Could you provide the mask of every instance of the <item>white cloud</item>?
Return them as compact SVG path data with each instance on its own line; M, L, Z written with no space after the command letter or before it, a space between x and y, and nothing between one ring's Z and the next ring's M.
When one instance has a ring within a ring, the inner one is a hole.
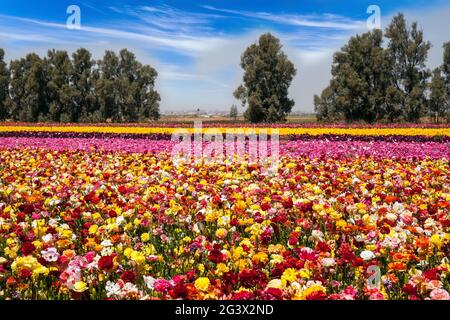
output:
M264 20L280 24L302 27L327 28L335 29L352 30L359 29L366 24L365 22L357 21L335 15L329 15L331 14L317 16L311 15L274 14L263 12L253 12L224 9L206 5L202 7L214 11L232 14L249 18Z

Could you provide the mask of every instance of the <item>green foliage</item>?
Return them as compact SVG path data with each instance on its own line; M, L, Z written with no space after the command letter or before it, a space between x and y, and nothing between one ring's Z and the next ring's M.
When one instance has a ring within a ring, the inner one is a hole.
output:
M450 42L448 42L443 45L444 51L443 64L439 67L434 70L432 80L430 84L429 111L431 117L437 117L437 120L442 117L447 119L447 121L450 121Z
M386 30L386 37L390 40L387 49L392 65L391 70L391 76L392 86L396 92L397 99L395 102L400 104L403 108L403 118L410 122L417 122L420 118L425 113L427 104L426 97L427 82L431 72L426 67L426 63L428 52L431 47L430 42L425 41L423 35L423 31L419 29L417 22L413 22L410 27L407 24L403 14L399 14L393 18L391 23Z
M334 62L332 68L332 80L329 87L322 93L321 97L315 96L315 108L319 115L319 119L335 119L342 117L347 121L362 120L371 123L375 122L383 117L382 111L384 105L385 91L389 84L387 71L388 69L386 53L382 47L382 32L378 30L353 37L352 37L347 45L334 55Z
M7 115L7 99L8 95L9 77L9 71L7 67L7 65L4 61L4 50L0 48L0 120L4 120Z
M236 120L238 116L238 110L236 105L234 104L233 104L230 109L230 115L229 113L230 118L234 118L234 120Z
M30 54L23 58L11 61L9 71L3 60L4 51L0 49L0 119L9 119L28 122L45 121L68 122L103 122L107 120L133 122L138 121L155 120L159 118L159 108L160 96L154 89L157 72L150 66L139 63L130 51L123 49L118 56L113 51L106 51L102 60L95 62L88 50L82 48L73 53L71 58L66 51L49 50L47 56L42 59L37 54Z
M316 96L314 101L318 119L322 121L330 121L343 119L348 122L361 121L371 123L380 121L387 122L401 121L418 122L421 116L425 115L428 107L427 95L428 80L431 74L425 65L431 44L423 39L423 33L415 22L409 26L402 14L395 16L385 32L388 43L386 48L383 47L383 35L381 30L377 30L360 35L351 38L347 45L335 54L332 69L332 79L329 86L324 90L320 96Z
M282 47L279 40L268 32L260 37L258 42L248 47L241 57L241 66L244 70L243 83L234 91L234 95L244 105L249 104L244 114L245 118L253 123L266 122L273 122L284 121L294 105L294 101L288 98L288 89L296 73L296 70L293 64L281 50Z

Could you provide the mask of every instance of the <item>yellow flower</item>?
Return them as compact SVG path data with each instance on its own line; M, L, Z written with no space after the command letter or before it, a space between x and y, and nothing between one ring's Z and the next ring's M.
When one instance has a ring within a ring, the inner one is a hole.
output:
M290 283L291 283L297 280L298 276L297 270L296 270L292 268L289 268L284 271L282 276L281 277L282 282L283 280L283 284Z
M82 281L79 281L74 284L73 290L80 293L85 291L89 288L87 288L87 284L86 283Z
M223 228L218 228L220 229L217 229L215 234L217 238L222 239L223 239L227 236L228 232L227 230Z
M33 270L33 276L37 276L43 274L41 275L45 275L45 276L49 274L49 270L48 268L41 265L37 267Z
M300 277L304 279L308 279L310 278L310 274L309 270L305 269L301 269L299 273Z
M208 289L210 285L210 282L208 278L205 277L201 277L197 279L194 284L195 288L200 291L207 292Z
M89 228L89 234L95 234L97 232L98 228L98 226L94 224L95 225L91 225Z
M317 292L321 291L325 293L326 293L326 289L322 286L317 284L315 284L310 287L305 289L302 293L303 299L304 299L309 295L315 292Z
M224 273L228 272L229 270L229 269L224 263L221 263L217 264L217 266L216 271L219 276L220 276Z
M268 258L267 254L263 252L260 252L256 254L252 257L252 262L255 264L260 264L258 263L266 264L268 262Z
M127 247L124 251L124 256L128 258L130 258L132 253L133 253L133 249L128 247L128 249Z
M431 237L430 241L434 246L440 250L442 245L441 239L439 235L437 234L433 234Z
M19 271L23 269L27 269L32 271L37 268L42 267L42 266L35 257L31 256L27 256L23 257L19 257L12 263L11 267L13 271Z
M141 240L142 242L146 242L150 240L150 236L149 233L145 233L141 234Z
M280 289L284 287L283 282L281 279L275 279L271 280L267 285L267 288L275 288Z
M145 261L145 257L142 253L137 251L133 251L130 257L130 258L138 264L143 264Z

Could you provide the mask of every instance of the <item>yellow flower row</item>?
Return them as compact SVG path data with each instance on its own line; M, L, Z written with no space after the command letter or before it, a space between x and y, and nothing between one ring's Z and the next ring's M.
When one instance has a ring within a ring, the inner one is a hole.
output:
M228 133L229 134L257 134L261 133L285 135L311 135L315 136L328 134L335 135L350 135L357 136L361 135L368 136L385 136L389 135L408 136L450 136L450 128L278 128L274 129L266 128L252 128L248 127L236 128L229 128L223 127L198 129L188 128L150 127L90 126L0 126L0 132L64 132L87 133L135 134L167 134L180 133L178 134L200 132L210 134Z

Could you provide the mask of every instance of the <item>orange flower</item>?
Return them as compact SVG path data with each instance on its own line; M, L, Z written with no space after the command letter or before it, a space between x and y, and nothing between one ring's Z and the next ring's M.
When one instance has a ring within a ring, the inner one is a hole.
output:
M423 249L427 249L429 245L429 238L427 237L420 237L415 241L415 245L420 248Z
M405 271L407 268L406 264L402 262L392 262L388 264L388 266L389 270L396 271Z

